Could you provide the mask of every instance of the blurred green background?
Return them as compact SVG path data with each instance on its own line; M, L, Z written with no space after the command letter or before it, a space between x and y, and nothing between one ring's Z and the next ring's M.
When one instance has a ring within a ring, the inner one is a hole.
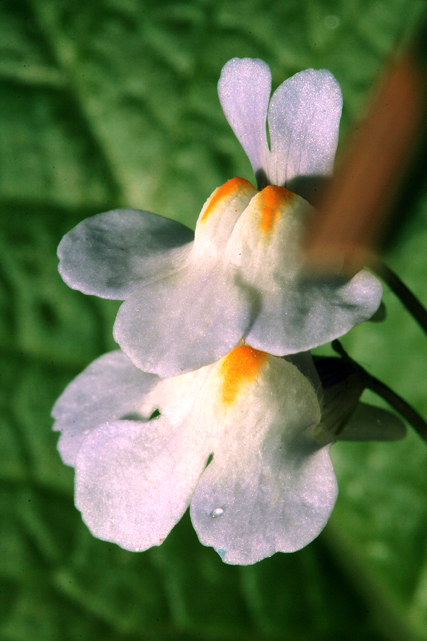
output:
M82 295L65 287L56 270L56 247L63 234L86 216L120 206L148 209L193 225L207 196L228 178L239 175L252 179L250 166L226 122L217 99L216 85L222 65L233 56L263 57L272 68L274 87L294 73L310 66L330 68L342 85L344 96L342 138L358 114L386 57L413 29L426 5L422 0L270 0L164 0L0 0L0 302L0 424L0 637L1 641L116 640L243 640L406 641L427 639L427 448L414 433L398 444L338 444L332 449L341 492L333 517L322 535L306 549L291 555L279 554L252 567L227 567L213 550L201 547L186 515L161 547L136 555L91 537L73 504L73 472L61 463L51 429L50 408L69 381L91 361L114 346L111 330L118 304ZM343 341L350 354L427 416L427 347L424 335L387 290L388 320L355 328ZM427 305L427 196L425 192L401 218L411 217L386 260Z

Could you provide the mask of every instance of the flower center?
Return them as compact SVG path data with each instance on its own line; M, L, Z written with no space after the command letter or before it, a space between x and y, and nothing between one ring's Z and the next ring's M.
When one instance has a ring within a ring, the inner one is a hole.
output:
M239 394L256 376L268 355L264 352L258 351L247 345L243 345L235 348L224 358L220 371L222 378L222 402L227 405L233 404Z

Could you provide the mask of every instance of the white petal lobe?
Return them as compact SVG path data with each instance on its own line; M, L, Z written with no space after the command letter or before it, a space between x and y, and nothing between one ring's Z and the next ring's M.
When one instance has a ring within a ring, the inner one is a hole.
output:
M74 466L77 453L85 437L104 422L139 414L143 397L158 383L159 377L138 370L121 351L117 350L106 354L97 359L70 383L56 402L51 414L56 420L52 429L62 432L58 444L58 449L64 462L68 465Z
M311 428L320 421L320 410L315 391L309 381L290 362L265 355L260 371L253 380L232 403L223 422L222 436L214 451L214 456L198 484L191 503L191 519L202 543L214 547L221 555L225 562L233 564L252 564L279 551L289 552L301 548L317 536L326 523L336 499L337 487L328 447L319 447L311 437ZM229 357L224 357L222 368ZM235 384L231 383L234 394Z
M91 532L98 538L116 543L127 550L140 551L161 543L186 510L197 482L205 466L209 453L209 442L192 438L181 426L172 424L162 416L146 423L131 421L118 421L102 425L88 436L81 447L76 461L75 502Z
M261 169L265 169L268 162L269 151L267 142L266 125L267 112L271 89L271 73L267 64L259 59L244 58L242 59L234 58L223 67L218 85L218 94L225 116L246 153L252 165L255 175Z
M194 236L193 232L182 224L146 211L130 210L113 210L84 220L64 236L58 248L59 271L63 279L69 286L86 294L91 294L110 299L124 300L143 283L158 279L180 268L189 254Z
M284 188L270 185L256 195L239 218L224 252L229 270L235 273L234 281L250 312L250 318L243 335L246 342L257 349L279 356L306 351L343 335L355 325L371 317L381 303L382 285L372 274L363 270L350 280L341 278L315 278L306 276L300 248L305 223L312 208L305 200Z
M268 118L271 146L271 155L267 173L271 184L288 186L291 179L311 176L323 176L331 174L338 140L339 126L342 107L342 96L339 84L328 70L317 71L309 69L296 74L284 82L274 93L270 102Z
M235 346L243 335L250 314L246 302L230 277L221 267L204 268L200 265L199 269L185 269L177 274L142 288L133 294L120 308L114 327L114 338L137 367L165 378L189 372L216 361Z
M194 244L185 266L179 271L140 288L129 297L119 310L114 329L114 338L137 367L164 377L179 375L202 367L219 359L237 344L250 322L250 303L235 284L235 273L228 270L223 258L224 248L239 217L258 190L242 178L233 178L216 190L204 205L197 224Z

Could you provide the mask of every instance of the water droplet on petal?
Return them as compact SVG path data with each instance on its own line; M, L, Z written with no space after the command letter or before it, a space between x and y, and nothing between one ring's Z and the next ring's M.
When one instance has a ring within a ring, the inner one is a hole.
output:
M222 559L223 559L226 553L226 550L225 550L221 548L217 549L216 551Z
M215 508L211 513L212 518L216 518L221 516L223 514L224 510L221 508Z

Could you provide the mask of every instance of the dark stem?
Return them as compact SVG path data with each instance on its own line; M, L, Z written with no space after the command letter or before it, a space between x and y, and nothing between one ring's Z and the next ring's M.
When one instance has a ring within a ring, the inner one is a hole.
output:
M375 377L371 375L348 355L341 344L337 339L332 342L332 348L346 361L350 363L361 373L364 382L365 388L369 389L381 397L403 417L407 420L407 421L419 435L423 440L427 442L427 423L409 404L385 384Z
M394 272L377 257L374 262L369 267L381 278L385 281L394 294L398 297L409 312L415 319L426 334L427 334L427 311L417 298Z

